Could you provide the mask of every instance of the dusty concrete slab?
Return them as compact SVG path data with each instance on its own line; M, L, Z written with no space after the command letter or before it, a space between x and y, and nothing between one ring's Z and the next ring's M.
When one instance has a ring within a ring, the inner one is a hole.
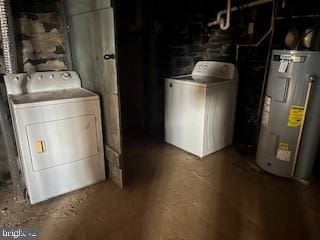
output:
M123 191L109 181L33 206L23 203L14 205L10 200L11 193L10 187L1 187L0 200L0 226L37 226L41 231L41 239L143 239L147 240L168 239L192 240L197 239L238 239L252 240L269 239L319 239L320 233L320 185L316 184L307 187L296 182L274 176L261 172L254 171L249 164L252 159L238 155L233 148L226 149L201 160L159 140L149 139L130 141L126 153L130 166L124 166L131 171L132 184Z

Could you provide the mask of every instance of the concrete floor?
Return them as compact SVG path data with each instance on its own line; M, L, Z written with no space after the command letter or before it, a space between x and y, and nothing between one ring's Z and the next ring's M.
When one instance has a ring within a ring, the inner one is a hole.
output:
M102 239L158 240L162 239L169 240L217 240L256 240L265 239L298 240L319 239L320 233L320 184L315 184L308 187L291 180L280 178L261 172L254 171L250 166L252 159L238 155L232 147L211 155L201 160L172 146L165 144L159 140L147 139L132 141L126 154L130 165L132 182L124 191L118 188L109 181L104 182L82 190L62 196L34 206L30 206L26 203L13 204L11 200L11 186L2 186L0 192L0 226L36 226L41 230L40 239L93 239L97 240Z

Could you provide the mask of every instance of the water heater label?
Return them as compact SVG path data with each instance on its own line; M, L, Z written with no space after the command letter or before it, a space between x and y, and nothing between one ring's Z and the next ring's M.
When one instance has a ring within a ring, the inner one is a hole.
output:
M290 160L291 155L291 151L286 150L279 148L278 147L277 154L277 158L278 160L285 161L289 162Z
M291 127L300 127L302 123L303 118L305 113L304 108L303 106L298 106L292 105L290 110L288 122L288 126Z
M281 54L280 57L281 60L288 60L288 61L292 59L292 55L290 54Z
M305 62L306 58L306 56L302 56L286 54L281 54L280 56L278 55L274 55L274 61L279 61L283 60L290 61L294 63L301 63Z
M279 148L284 150L288 150L289 148L289 144L284 142L280 142L279 144Z
M266 127L268 127L269 123L271 107L271 97L267 96L265 96L264 106L262 116L262 124Z
M269 112L263 111L262 117L262 121L261 119L263 125L266 127L268 127L269 124L270 114Z
M285 73L287 70L289 63L289 61L287 60L280 60L280 63L278 71L281 73Z

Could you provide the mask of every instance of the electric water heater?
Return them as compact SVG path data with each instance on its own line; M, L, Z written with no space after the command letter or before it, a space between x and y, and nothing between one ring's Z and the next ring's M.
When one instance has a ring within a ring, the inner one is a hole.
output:
M270 65L266 93L263 106L261 124L257 154L257 163L262 169L279 176L289 177L308 180L314 175L316 167L317 161L320 161L319 156L320 130L320 52L308 51L278 50L273 50Z

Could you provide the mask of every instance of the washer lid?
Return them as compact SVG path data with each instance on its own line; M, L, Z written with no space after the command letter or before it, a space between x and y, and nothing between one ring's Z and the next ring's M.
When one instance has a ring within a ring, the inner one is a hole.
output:
M209 87L224 84L229 84L238 81L238 75L237 70L234 64L230 63L211 61L199 61L195 66L192 72L193 74L176 76L169 78L171 81L175 81L178 83L193 85L204 87Z
M14 109L30 107L41 106L55 104L68 103L78 101L82 101L95 100L100 99L98 95L85 89L81 88L75 88L73 89L69 89L54 91L38 92L26 94L10 95L9 99Z
M237 82L237 80L229 79L225 79L210 77L194 76L190 74L188 75L175 76L167 79L165 80L169 81L174 82L182 84L186 84L191 85L203 87L210 87L219 85L228 84L235 82Z

